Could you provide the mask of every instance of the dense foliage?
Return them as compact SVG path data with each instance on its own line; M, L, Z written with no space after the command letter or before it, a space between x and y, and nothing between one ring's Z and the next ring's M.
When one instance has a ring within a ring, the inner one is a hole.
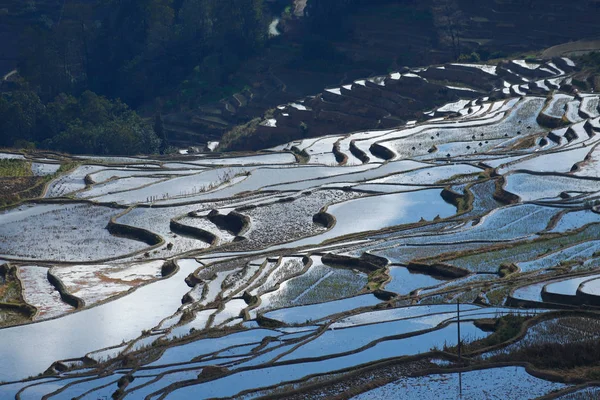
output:
M307 3L305 12L309 18L311 25L311 31L331 38L342 37L348 34L350 29L348 25L348 16L379 4L393 4L396 10L400 11L407 20L418 21L422 21L426 24L433 19L432 11L425 11L420 7L416 7L417 2L410 0L399 1L389 0L312 0Z
M227 132L240 133L234 126L247 123L278 103L318 92L321 87L358 76L384 73L400 68L457 59L464 62L478 62L507 55L493 46L479 46L479 32L485 29L490 18L478 18L479 28L470 31L469 7L456 0L310 0L306 2L285 0L48 0L45 7L23 7L22 14L28 17L21 44L18 71L23 82L0 87L2 99L0 112L8 116L0 124L0 146L29 145L72 152L127 153L165 151L169 148L168 136L183 143L191 131L193 140L220 137ZM75 107L66 112L59 111L66 98L84 104L94 94L103 100L109 119L100 123L77 113L87 107ZM268 23L279 16L282 36L267 43ZM259 140L252 136L244 149L257 148ZM112 144L121 135L123 146ZM132 109L121 113L125 104ZM396 32L387 39L386 31ZM163 130L161 115L166 116ZM149 120L147 126L139 116ZM301 124L300 135L306 134ZM590 66L598 62L590 58Z
M0 146L33 146L74 153L115 154L152 153L166 148L168 144L159 142L165 136L159 123L148 124L136 113L127 107L155 110L154 99L167 94L170 102L196 104L202 99L220 98L228 86L230 75L240 68L240 64L264 45L266 29L262 0L113 0L101 1L80 0L65 3L59 19L40 18L40 23L25 31L18 72L25 80L16 89L3 93L0 102Z
M600 71L600 52L591 52L591 53L581 56L579 62L586 67L589 67L596 71Z
M87 90L78 97L62 94L58 96L51 102L44 105L36 93L29 91L16 91L0 97L0 146L29 147L35 145L44 148L61 151L83 154L130 154L153 153L159 150L160 141L149 124L122 102L110 100Z
M229 74L237 69L242 61L264 45L266 30L262 0L109 0L96 3L81 1L67 3L62 23L47 27L39 26L28 31L26 41L32 44L24 50L21 60L20 72L40 93L43 100L51 99L61 93L77 94L87 90L113 98L118 98L135 108L156 97L176 89L185 93L198 89L202 95L210 95L228 83Z

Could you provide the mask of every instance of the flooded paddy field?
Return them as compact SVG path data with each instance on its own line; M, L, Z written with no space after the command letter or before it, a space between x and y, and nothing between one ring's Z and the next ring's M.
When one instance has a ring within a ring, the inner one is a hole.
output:
M592 398L597 392L600 308L600 172L597 160L600 95L573 92L568 80L576 68L569 59L532 63L521 60L496 66L461 64L392 74L329 90L323 98L331 104L360 92L405 90L416 82L444 75L452 98L397 128L343 133L285 143L259 153L186 155L171 157L51 157L40 153L1 153L0 158L30 162L35 174L50 176L41 196L0 210L0 398L45 399L334 398L504 398ZM313 112L306 100L282 106L261 127L278 130L294 112ZM486 84L468 89L463 76L476 76Z

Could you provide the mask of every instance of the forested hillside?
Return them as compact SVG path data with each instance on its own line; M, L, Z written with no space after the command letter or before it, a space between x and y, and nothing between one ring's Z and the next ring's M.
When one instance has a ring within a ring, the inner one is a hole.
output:
M0 86L0 146L28 146L69 152L134 154L168 150L171 145L200 144L220 139L222 135L280 105L319 92L324 87L351 83L360 77L383 74L403 68L459 60L474 62L506 57L597 34L598 0L587 0L573 4L552 0L543 3L522 0L473 2L469 0L307 0L68 0L40 0L21 2L6 1L0 5L0 27L4 40L0 44L1 76L17 66L18 72L3 80ZM128 137L147 138L129 147L113 145L103 133L108 123L142 132ZM106 111L94 122L82 113L90 97L99 101L104 109L128 111ZM65 104L79 104L67 113L53 114ZM82 138L78 135L93 125L95 131ZM47 121L57 119L61 122L49 128ZM329 132L310 132L315 136Z
M179 1L167 0L111 0L97 3L86 1L66 2L57 21L53 21L45 15L24 29L19 59L19 71L22 81L16 83L11 91L4 93L0 105L1 146L23 145L27 142L62 151L107 154L116 152L133 154L155 152L159 141L148 124L126 106L136 109L147 103L152 111L152 100L175 91L187 96L220 99L227 86L228 76L239 68L241 62L263 47L266 39L267 27L262 0Z

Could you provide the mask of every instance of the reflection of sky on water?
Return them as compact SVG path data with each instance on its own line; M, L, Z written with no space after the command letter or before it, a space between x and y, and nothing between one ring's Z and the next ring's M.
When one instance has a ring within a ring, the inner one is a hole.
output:
M62 207L62 205L48 204L25 204L15 208L10 208L4 211L0 212L0 219L2 226L6 226L11 223L21 221L27 218L34 218L48 212L59 211Z
M329 207L328 212L336 217L336 225L332 230L322 235L328 238L364 231L375 230L391 226L417 222L422 218L429 221L434 219L438 215L442 218L450 216L456 212L456 208L442 199L440 189L433 189L364 198L353 200Z
M201 384L186 387L176 390L169 395L169 399L176 400L180 399L222 397L233 396L242 391L258 387L264 387L296 380L309 375L326 373L374 361L378 361L395 357L411 355L429 351L434 346L441 347L445 344L452 347L456 341L456 325L452 324L444 328L421 335L398 340L383 341L361 352L320 361L277 366L235 373L223 378ZM478 339L489 335L475 327L471 322L467 323L461 323L461 331L464 337Z
M429 189L412 192L389 194L351 200L328 207L328 212L336 217L336 225L330 230L318 235L283 244L270 247L261 251L272 251L284 248L293 248L303 246L319 244L326 240L349 234L380 229L397 225L417 222L422 218L430 221L438 215L443 218L456 214L456 208L441 198L441 189ZM236 256L257 253L251 252L217 253L213 256Z
M508 398L515 399L534 398L564 388L566 384L546 381L529 375L524 367L516 366L504 367L464 372L460 374L456 373L432 375L420 377L404 377L394 382L366 392L353 399L360 400L379 398L412 399L422 399L461 398L465 400L470 400L486 398Z
M315 321L328 316L361 307L373 306L381 302L372 293L359 296L353 297L329 302L303 306L285 308L269 312L266 315L267 317L291 324L296 323L304 323L309 320Z
M307 166L284 166L270 167L266 166L261 168L255 167L230 167L222 168L221 176L226 172L230 174L250 172L250 175L232 185L222 187L222 188L188 197L171 199L157 202L159 204L175 204L184 202L228 198L244 192L255 191L261 188L265 188L265 190L281 190L277 187L267 187L267 185L276 185L289 182L310 180L320 178L345 174L364 170L374 167L369 165L361 165L359 166L343 168L335 167ZM170 190L173 180L164 183L165 190ZM152 191L156 191L157 185L153 185L149 187Z
M557 294L570 295L575 296L577 289L580 285L582 283L588 280L598 277L597 275L588 276L581 277L559 281L554 283L548 283L545 287L545 291L551 293Z
M403 267L390 267L390 273L392 280L385 286L385 290L395 292L404 295L408 294L413 291L413 290L437 285L445 281L436 279L429 275L409 272L410 271Z
M118 344L123 340L130 340L140 335L142 330L151 328L176 310L181 304L181 298L189 289L183 279L200 265L195 262L183 261L179 272L173 277L141 288L129 295L108 303L83 311L68 315L62 318L0 330L0 381L12 381L41 373L57 360L80 357L91 351Z

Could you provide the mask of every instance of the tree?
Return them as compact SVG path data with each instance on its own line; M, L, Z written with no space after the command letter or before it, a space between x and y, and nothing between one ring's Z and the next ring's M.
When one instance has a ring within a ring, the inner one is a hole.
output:
M13 146L20 143L37 143L40 147L73 153L98 154L117 154L124 155L156 153L159 149L160 141L151 126L125 104L117 100L113 101L89 91L84 92L79 98L64 94L57 96L55 100L44 106L37 94L32 91L23 90L0 96L0 146Z
M68 2L65 6L61 23L51 24L41 24L29 27L25 30L20 48L19 71L38 92L44 101L51 99L63 92L78 94L85 90L88 84L89 66L89 44L91 33L87 23L91 24L92 3Z
M44 111L44 107L39 97L34 92L28 91L17 91L8 95L2 96L0 103L0 144L4 146L10 146L16 141L34 141L38 121Z
M213 98L222 94L223 87L230 86L231 76L240 69L241 63L264 46L267 32L267 22L263 13L263 0L108 0L101 2L67 2L60 23L42 23L29 29L21 51L19 71L46 103L62 93L78 97L87 90L115 99L120 98L134 108L151 103L153 99L177 91L184 94L191 106L204 96Z
M433 5L434 24L439 30L442 44L445 42L451 45L454 57L457 60L461 52L460 49L461 48L460 39L465 23L465 17L457 3L456 0L434 0Z
M67 129L67 124L78 117L80 112L79 105L79 100L73 96L62 93L55 98L53 102L46 104L45 111L41 117L39 123L39 127L37 130L36 141L42 142L59 134Z
M66 111L62 115L65 128L56 136L49 139L44 144L48 147L58 150L76 153L96 154L107 155L111 154L128 155L155 153L159 150L160 141L149 124L144 121L140 116L120 101L112 101L87 90L81 95L76 104L72 104L72 99L62 97L57 100L61 103L57 106L53 104L49 105L49 109ZM66 103L78 109L73 116L67 107L63 107Z
M171 72L169 50L171 41L174 35L174 20L175 12L172 6L172 0L108 0L100 6L98 14L103 16L93 40L93 49L90 53L90 88L95 92L110 96L123 98L127 103L137 106L147 99L151 98L170 81Z
M160 114L155 115L154 123L153 127L155 135L161 140L160 149L159 149L161 154L164 154L166 150L169 146L168 138L167 137L162 118Z
M349 13L352 5L358 2L355 0L312 0L307 5L305 9L305 14L311 19L312 32L330 35L341 35L345 31L342 27L345 14Z

